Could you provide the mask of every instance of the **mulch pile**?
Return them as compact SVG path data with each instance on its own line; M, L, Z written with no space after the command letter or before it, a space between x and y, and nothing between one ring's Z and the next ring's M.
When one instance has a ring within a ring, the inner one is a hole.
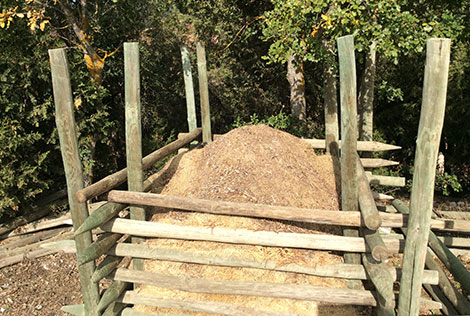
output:
M217 200L332 210L339 211L339 175L330 156L316 155L313 149L299 138L263 125L240 127L228 133L201 149L195 149L183 155L177 163L172 162L174 174L163 187L161 194ZM319 264L342 263L342 257L332 253L299 249L238 245L209 242L156 239L147 241L150 246L171 248L206 255L231 256L259 260L276 260L280 264L296 263L314 267ZM166 274L209 279L284 283L343 288L344 280L248 268L234 268L148 260L145 264L146 270ZM341 234L339 228L335 227L262 219L196 213L170 210L156 210L151 220L176 225L214 227L282 232ZM333 307L310 302L283 299L228 295L199 294L144 286L138 290L143 294L152 294L160 297L212 301L272 311L296 313L300 315L359 315L359 309L349 306ZM155 313L181 314L182 310L138 306L138 310ZM184 311L189 315L211 315L205 313Z

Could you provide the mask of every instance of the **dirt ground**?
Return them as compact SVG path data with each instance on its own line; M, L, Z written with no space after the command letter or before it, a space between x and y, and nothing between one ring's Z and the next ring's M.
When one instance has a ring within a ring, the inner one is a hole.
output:
M12 266L6 267L0 270L0 315L11 316L64 316L68 314L60 310L61 306L82 303L82 297L80 288L79 277L76 261L76 256L72 254L58 253L53 255L31 260L27 260Z

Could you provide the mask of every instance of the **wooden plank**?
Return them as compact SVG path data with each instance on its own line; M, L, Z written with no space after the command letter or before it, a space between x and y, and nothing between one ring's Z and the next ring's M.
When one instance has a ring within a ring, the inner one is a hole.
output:
M369 182L361 162L357 158L356 162L357 166L358 184L358 192L359 208L366 227L371 230L377 230L381 226L382 222L381 218L378 211L372 192L370 188Z
M197 56L197 63L199 83L200 99L201 110L202 132L202 139L203 143L210 143L212 140L210 113L209 95L207 74L206 57L205 48L202 42L197 42L196 46Z
M374 141L357 141L357 151L377 152L382 151L388 151L401 149L401 146L392 145ZM325 149L326 145L325 143L325 139L302 139L305 141L315 149ZM341 150L341 144L342 140L339 140L340 146Z
M7 242L11 239L6 240L5 244L0 246L0 255L4 254L5 252L14 248L17 248L28 245L54 237L63 232L69 231L72 229L69 227L62 227L60 228L56 228L32 233L28 235L10 242Z
M103 260L97 267L92 277L92 281L97 282L105 277L115 270L116 267L121 264L125 264L127 266L132 259L126 255L119 257L113 255L107 255ZM126 243L119 243L110 249L113 249L121 244L128 244ZM133 246L141 246L143 245L138 245L134 244ZM136 255L132 257L137 257ZM109 250L108 253L109 254Z
M357 152L357 137L358 133L357 129L356 78L355 60L353 36L349 35L337 39L340 79L341 135L341 154L340 158L341 170L341 211L354 212L358 212L358 191L356 161L358 159ZM353 254L346 253L344 256L345 263L352 264L361 264L361 259L359 254L351 253ZM343 235L349 237L358 237L359 233L357 229L343 228ZM361 288L361 282L348 282L348 287L355 289Z
M182 226L153 222L149 222L121 219L114 219L101 226L105 231L117 233L134 235L138 236L190 240L201 240L240 244L247 244L280 247L286 247L351 252L370 252L363 238L359 237L350 237L330 235L290 233L262 231L252 231L244 229L230 229L214 227L204 227ZM385 241L385 245L391 252L398 253L400 250L400 245L403 241L390 239Z
M376 158L361 158L360 160L364 168L379 168L393 166L399 165L399 162L384 159Z
M435 285L423 284L423 287L433 300L441 303L442 305L441 311L443 312L443 315L458 315L458 313L442 292L439 287Z
M424 268L432 212L436 163L444 117L450 53L450 39L428 39L427 44L427 54L425 70L422 106L417 140L413 181L410 203L410 219L408 225L408 232L403 262L403 278L400 288L398 315L403 316L407 315L414 316L419 314L419 302L421 295L422 272Z
M116 234L104 233L95 241L79 254L77 254L77 261L80 266L86 263L96 259L107 252L110 248L114 246L116 243L122 236L121 234Z
M362 254L362 262L366 271L374 286L377 292L377 303L378 315L389 316L395 316L395 311L394 309L395 305L395 299L393 289L394 279L388 268L385 263L381 263L376 261L370 255L366 254Z
M50 219L41 219L37 221L30 223L20 227L15 230L8 233L5 236L11 237L26 234L40 231L48 229L65 225L72 225L72 220L71 222L72 216L70 212L56 218Z
M362 305L375 306L376 302L374 297L369 291L333 288L317 287L305 285L297 285L273 283L232 281L222 280L223 281L204 279L200 279L187 277L173 276L149 272L124 269L118 269L109 276L109 279L151 285L166 288L196 293L203 293L273 297L305 300L337 304Z
M406 178L402 177L374 175L370 172L366 172L366 175L368 180L370 184L386 186L391 186L404 187L406 183Z
M268 311L229 304L210 301L200 301L188 299L183 300L171 298L166 298L150 295L143 295L130 291L126 291L119 301L129 304L140 305L177 309L196 312L209 313L220 315L233 316L246 315L269 316L300 316L297 314L283 312Z
M41 248L50 249L52 249L58 251L62 251L66 253L76 253L76 249L75 242L73 239L64 239L66 240L61 240L49 242L40 245Z
M102 314L102 316L123 316L123 309L127 307L127 304L120 303L120 302L115 301L108 305L108 306Z
M127 307L123 309L120 315L121 316L191 316L187 314L173 314L175 313L167 314L160 314L146 313L138 311L130 307Z
M72 239L73 237L73 232L66 232L66 233L56 235L56 236L52 237L47 240L42 241L28 245L22 247L18 247L1 253L1 255L7 257L7 256L11 256L19 254L23 254L28 252L32 250L40 248L41 245L48 243L52 241L55 241L67 239Z
M83 189L79 190L76 194L78 202L84 202L100 195L123 183L127 180L127 169L125 168L114 173ZM183 137L151 153L143 158L142 165L143 171L149 168L159 161L175 152L180 148L190 143L201 136L202 130L198 128Z
M140 69L139 46L137 42L131 43L124 43L125 90L125 108L126 130L126 143L127 177L128 189L132 191L143 192L143 186L142 148L141 121L140 83ZM146 220L145 208L141 206L130 206L130 218L137 220ZM143 270L143 261L139 259L135 259L133 263L134 269ZM142 243L145 239L132 236L131 242L136 243Z
M386 194L380 193L373 191L372 190L372 194L375 200L381 200L390 201L394 199L394 197Z
M39 249L33 250L29 252L14 255L4 258L0 259L0 268L1 268L15 264L20 262L24 260L25 259L33 259L45 256L56 253L57 251L58 250L50 249L43 249Z
M464 290L468 293L470 293L470 273L459 259L445 246L443 242L439 240L435 234L430 230L428 244L429 246L453 276L455 280L459 282ZM398 211L405 214L409 212L408 208L399 200L394 200L392 204Z
M190 57L189 51L187 45L182 45L181 48L182 64L184 80L185 88L186 101L187 111L187 115L188 127L190 132L197 128L196 113L194 91L192 73Z
M425 265L427 268L438 272L439 277L439 281L438 285L442 292L445 296L460 313L464 314L470 314L470 303L453 285L447 277L446 273L444 271L441 267L441 265L434 260L434 255L431 249L428 247L426 252ZM395 208L400 211L407 211L407 209L399 206L399 200L395 200L393 203ZM402 232L407 236L407 229L402 227Z
M69 205L72 216L74 229L78 229L88 215L88 211L86 203L79 202L76 198L76 192L83 189L83 181L82 168L79 156L76 132L76 127L73 110L74 108L70 81L70 77L65 49L53 49L49 51L51 67L53 88L56 116L56 122L66 177ZM85 306L85 315L98 316L99 314L96 308L99 298L98 285L90 280L92 274L95 268L94 262L90 262L79 267L80 279ZM90 232L79 235L75 238L77 250L77 254L81 254L84 249L90 245L92 241L92 237Z
M275 260L264 260L261 262L254 259L231 256L206 255L193 252L183 251L167 248L159 248L146 245L140 245L124 243L119 243L107 252L113 258L120 258L115 256L129 256L147 259L151 259L198 264L215 265L219 266L252 268L306 274L324 277L329 277L350 279L367 280L368 277L362 265L340 264L333 264L317 265L314 267L296 264L284 264ZM438 277L437 272L429 270L425 270L423 278L423 282L429 284L438 284ZM401 273L399 269L389 268L389 272L396 281ZM112 271L111 269L108 274Z
M337 76L335 68L333 64L335 58L334 53L334 43L331 41L324 41L323 44L326 50L330 53L329 55L331 60L325 63L325 75L324 104L325 126L325 141L326 152L331 154L332 156L339 157L339 128L338 113L337 90Z

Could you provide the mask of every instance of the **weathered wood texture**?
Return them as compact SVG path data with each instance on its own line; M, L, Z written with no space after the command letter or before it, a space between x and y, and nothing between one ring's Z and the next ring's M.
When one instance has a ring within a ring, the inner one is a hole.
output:
M337 211L329 210L299 208L247 203L216 201L192 198L181 197L151 193L132 192L117 190L112 190L102 197L113 203L108 204L125 205L125 203L193 211L216 214L256 217L286 220L331 225L336 225L357 227L364 226L363 221L359 212L349 212L343 211L339 217ZM465 221L460 221L439 219L431 220L432 228L436 229L466 232L470 232L470 223ZM382 227L402 227L407 225L408 215L379 212ZM90 215L90 218L102 212L98 210ZM113 217L116 213L112 216L102 221L96 220L101 224ZM77 233L81 232L83 228L80 228Z
M345 36L337 39L340 80L340 96L341 130L341 153L340 157L341 169L341 211L354 212L358 211L358 190L356 160L358 159L357 152L357 129L356 78L355 60L353 36ZM361 259L359 254L351 253L353 254L346 253L344 256L345 263L352 264L361 264ZM343 228L343 235L349 237L358 237L359 233L357 229ZM349 282L348 287L356 289L361 287L360 282Z
M96 259L107 252L110 248L114 246L116 243L122 236L121 234L115 234L105 233L98 237L98 239L91 244L83 251L79 254L77 254L77 261L79 265L89 262Z
M377 42L372 41L365 59L365 65L360 87L358 98L360 118L359 131L360 139L367 141L371 141L373 138L373 106L376 71L376 54Z
M334 43L331 41L324 41L323 44L326 50L328 51L330 59L325 65L324 102L325 128L325 146L327 152L334 156L339 157L339 127L338 112L337 89L337 75L333 63L335 62L334 49Z
M178 299L163 298L155 296L145 295L138 294L132 291L126 291L122 297L119 300L128 304L145 305L158 307L180 309L190 311L222 315L231 316L247 315L266 316L299 316L296 314L281 312L267 311L246 307L210 301L199 301L187 299L182 300Z
M64 225L72 225L72 216L70 212L55 218L49 219L45 219L43 218L37 221L27 224L7 233L5 236L11 237L26 234L32 233L51 228L58 227Z
M443 293L437 285L435 285L423 284L423 287L433 300L441 303L442 305L441 312L442 310L443 315L458 315L457 311Z
M448 278L446 274L439 264L434 259L434 255L431 249L428 246L425 256L425 265L427 268L438 272L439 277L439 281L438 285L442 292L445 296L460 313L464 314L470 314L470 303L452 284ZM395 208L399 211L408 212L409 210L398 200L394 200L392 203ZM402 227L402 231L406 237L407 234L407 229Z
M370 172L366 172L367 179L368 179L370 184L386 186L391 186L404 187L406 183L406 178L402 177L374 175Z
M377 152L384 151L397 150L402 148L399 146L382 143L374 141L357 141L357 151ZM315 149L325 149L326 143L324 139L302 139L311 145ZM342 139L339 142L341 150Z
M200 254L186 251L182 251L166 248L159 248L146 245L140 245L124 243L120 243L108 251L108 257L115 258L121 258L116 256L129 256L147 259L154 259L158 260L222 266L235 267L243 267L306 274L325 277L365 280L369 279L362 265L340 264L332 264L318 265L313 267L297 264L283 264L279 261L273 260L258 261L254 259L232 256L228 257L224 256L217 256ZM423 278L423 282L430 284L438 284L438 276L437 272L429 270L425 270ZM400 270L389 268L389 271L395 281L401 274ZM106 275L111 272L110 270Z
M166 288L196 293L203 293L273 297L287 298L314 301L336 304L357 305L376 306L376 300L370 291L335 288L316 287L307 285L300 285L258 282L224 281L174 276L124 269L118 269L108 278L115 280L145 284ZM439 308L440 304L433 302L426 301L426 307ZM130 303L129 301L120 300L125 303Z
M113 281L111 285L107 288L101 297L100 301L97 307L99 311L101 311L105 309L111 304L116 301L119 296L130 286L130 283L121 281Z
M382 222L381 218L377 209L376 204L369 185L369 182L361 162L357 158L356 162L357 166L358 184L358 192L359 208L366 227L371 230L377 230L381 226Z
M81 225L88 215L88 211L86 203L77 201L76 192L83 188L83 182L82 168L79 156L73 109L74 109L68 65L65 49L54 49L49 51L56 116L56 122L66 177L69 205L72 215L74 228L77 229ZM91 282L91 276L95 268L94 262L90 262L79 267L80 280L85 306L85 311L87 315L94 316L100 315L96 309L99 298L98 284ZM92 243L91 233L85 233L75 238L78 255Z
M196 46L197 58L197 62L199 83L200 99L201 112L202 134L202 141L205 143L210 143L212 140L210 113L209 94L207 72L206 57L205 48L202 42L198 42Z
M28 245L48 239L52 237L56 236L62 232L70 231L72 227L61 227L59 228L50 229L30 234L25 236L20 236L23 237L10 242L8 242L11 239L5 240L7 241L5 244L0 246L0 255L2 255L6 252L10 250L14 249Z
M463 264L431 230L429 236L428 244L429 246L453 276L455 280L460 283L463 289L468 293L470 293L470 273ZM398 211L405 214L409 212L408 208L399 200L394 200L392 204Z
M118 269L108 277L113 280L118 280L128 282L133 282L184 291L199 293L207 293L237 295L243 295L273 297L307 300L329 303L375 306L376 302L373 296L369 291L359 290L327 288L302 285L281 284L275 283L230 281L225 280L221 281L215 280L165 275L148 272L123 269Z
M371 250L371 254L374 259L379 262L385 261L387 259L392 255L397 253L388 249L378 230L370 230L364 227L363 232L364 238L368 246Z
M290 233L262 231L252 231L244 229L233 229L204 227L182 226L152 222L148 222L122 219L114 219L101 226L105 231L139 236L191 240L201 240L240 244L247 244L280 247L285 247L352 252L371 252L362 237L350 237L330 235ZM391 239L384 241L386 246L390 251L395 253L399 252L403 241Z
M388 268L385 263L380 263L374 260L370 255L366 254L362 254L362 262L365 269L369 278L373 283L378 295L377 300L377 305L378 315L389 316L395 316L395 311L394 309L395 305L395 299L393 289L394 279Z
M194 91L190 54L187 46L182 44L181 49L182 64L185 88L187 115L188 128L190 132L197 128L196 112Z
M72 239L73 237L73 232L70 231L66 232L65 231L62 233L58 233L54 236L46 240L41 241L20 247L16 247L8 250L6 251L0 252L0 256L3 257L7 257L19 254L24 254L32 250L40 248L40 246L46 243L53 241L68 239Z
M76 193L78 202L84 202L100 195L123 183L127 180L127 170L126 168L112 174L81 190ZM144 171L149 168L162 159L175 152L180 148L190 143L201 135L202 130L198 128L179 139L149 154L142 159L142 167Z
M412 189L410 203L410 219L408 225L408 234L406 240L406 246L403 261L403 277L400 288L398 316L414 316L419 314L419 304L421 289L422 272L424 268L433 203L436 163L444 117L450 53L450 39L428 39L427 44L427 54L424 79L423 97L417 141Z
M109 305L108 306L102 314L101 316L123 316L124 314L123 310L127 307L127 304L120 303L120 302L115 301ZM149 314L147 314L141 313L144 315L149 316Z
M383 167L394 166L399 164L399 162L384 159L376 158L361 158L360 160L364 168L379 168Z
M124 255L120 257L112 255L107 255L103 260L97 267L92 277L92 282L97 282L104 278L117 268L121 264L131 261L131 258ZM119 243L115 245L110 249L113 249L118 246L126 243ZM138 247L143 245L132 244ZM139 256L132 256L137 257Z
M128 189L131 191L143 192L143 186L142 147L140 87L140 64L139 47L138 43L124 43L125 94L126 147L127 177ZM130 218L137 220L146 220L145 207L134 205L130 207ZM135 259L133 265L134 269L143 270L143 261L139 259ZM139 243L145 240L139 237L132 237L131 240L134 243Z

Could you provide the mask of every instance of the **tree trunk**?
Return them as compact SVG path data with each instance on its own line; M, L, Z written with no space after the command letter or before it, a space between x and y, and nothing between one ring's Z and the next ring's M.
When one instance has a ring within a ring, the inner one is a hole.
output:
M289 82L290 88L290 99L292 114L300 120L305 121L306 117L306 110L305 87L305 81L303 71L303 63L297 59L295 55L291 54L288 59L287 68L287 78Z
M373 137L373 112L374 90L376 71L376 43L372 42L369 48L369 51L366 57L364 73L362 77L358 100L359 116L359 135L361 140L372 141Z

